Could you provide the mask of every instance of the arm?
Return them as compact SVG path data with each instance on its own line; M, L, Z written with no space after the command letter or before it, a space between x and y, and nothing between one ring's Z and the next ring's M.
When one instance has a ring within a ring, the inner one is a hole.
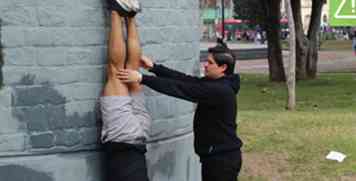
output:
M151 76L143 75L141 83L149 87L154 90L167 95L193 102L203 102L209 104L218 104L223 98L225 94L225 90L223 86L216 84L212 83L196 82L188 82L180 80L176 80L167 78Z
M230 93L224 84L206 81L200 80L201 81L192 82L177 80L169 78L159 77L153 76L143 75L137 71L128 69L120 69L117 74L117 78L126 83L135 82L139 82L151 88L152 89L167 95L187 100L193 102L202 102L209 103L218 104L223 101L225 97Z
M195 82L199 80L199 78L197 77L191 76L183 73L166 67L162 65L156 64L154 64L153 68L149 70L151 72L160 77L175 79L175 80L188 81Z
M200 78L196 77L184 74L184 73L171 69L159 64L154 64L152 60L150 58L143 56L142 55L141 60L142 67L153 73L157 76L167 78L176 79L174 80L191 81L198 81L199 79Z

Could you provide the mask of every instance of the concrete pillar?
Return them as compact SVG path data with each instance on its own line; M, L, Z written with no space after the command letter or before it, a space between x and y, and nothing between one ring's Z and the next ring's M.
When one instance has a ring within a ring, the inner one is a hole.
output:
M103 85L105 72L108 19L103 0L1 0L0 5L2 59L4 64L0 68L4 85L0 90L0 180L17 181L102 181L105 167L98 139L100 124L97 106L97 100ZM154 120L147 158L151 181L200 181L200 163L193 150L192 120L194 108L194 104L165 96L146 88L147 104ZM137 16L144 54L152 57L159 62L187 73L198 74L199 68L199 1L183 0L177 1L155 0L146 1L142 0L143 12Z

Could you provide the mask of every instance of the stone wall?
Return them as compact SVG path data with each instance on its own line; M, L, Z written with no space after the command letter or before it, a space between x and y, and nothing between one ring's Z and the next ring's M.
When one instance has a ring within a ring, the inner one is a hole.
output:
M54 181L58 180L79 181L102 181L105 166L98 142L100 123L97 106L97 99L102 88L105 77L106 47L109 18L105 9L103 0L0 0L1 37L0 76L4 85L0 90L0 178L10 181ZM154 120L147 157L151 181L200 181L199 162L193 150L192 120L194 105L184 101L162 95L147 88L145 92L147 96L147 106ZM159 62L182 71L196 74L199 69L199 18L198 1L184 0L177 1L152 0L142 1L143 11L137 18L144 53Z

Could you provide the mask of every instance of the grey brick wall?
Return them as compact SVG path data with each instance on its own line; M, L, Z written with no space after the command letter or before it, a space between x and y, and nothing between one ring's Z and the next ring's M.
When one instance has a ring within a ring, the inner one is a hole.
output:
M2 46L1 41L0 42L0 91L3 85L3 75L2 71L3 61L3 57L2 48L3 50ZM0 18L0 40L2 39L2 33L1 35L2 31L1 29L2 27L2 22Z
M0 36L0 80L4 85L0 90L0 177L10 181L45 181L58 180L81 181L103 181L103 170L105 166L98 142L100 124L97 108L97 100L103 85L105 73L107 29L108 19L103 0L0 0L0 17L1 21ZM199 162L193 151L192 121L194 105L190 103L163 95L148 89L145 89L147 105L154 120L147 157L151 181L200 181ZM153 57L156 61L185 72L197 74L199 67L199 22L198 1L186 0L173 1L159 0L142 0L143 12L137 18L144 54Z

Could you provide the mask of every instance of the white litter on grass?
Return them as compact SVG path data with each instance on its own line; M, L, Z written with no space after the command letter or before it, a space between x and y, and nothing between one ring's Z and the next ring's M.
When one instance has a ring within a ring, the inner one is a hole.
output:
M327 154L326 159L333 160L335 160L339 162L343 162L343 161L346 157L347 156L342 153L334 151L330 151L328 155Z

